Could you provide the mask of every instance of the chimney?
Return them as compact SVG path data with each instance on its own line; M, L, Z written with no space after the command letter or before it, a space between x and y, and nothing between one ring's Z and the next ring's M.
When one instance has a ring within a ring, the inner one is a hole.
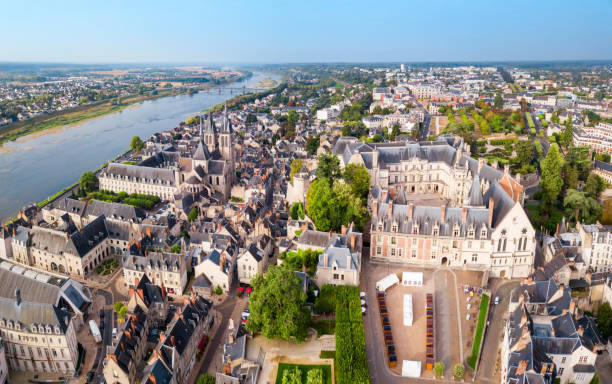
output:
M467 214L468 210L466 206L462 207L462 222L464 222L464 224L467 220Z
M158 354L156 349L153 349L153 350L152 354L154 359L157 359L158 358Z
M521 338L527 336L528 332L529 334L529 330L527 326L528 325L524 325L522 329L522 331Z
M131 339L131 332L129 330L125 330L124 333L128 338L129 339Z
M478 172L479 174L481 170L484 165L486 164L487 160L486 158L479 158L478 161Z
M582 335L583 337L584 331L581 325L579 325L578 329L578 333L581 337Z
M493 214L494 206L494 201L492 197L490 197L489 200L489 216L488 221L489 227L492 227Z
M445 212L446 206L444 205L442 205L441 208L440 221L443 222L445 221Z
M518 365L516 372L516 375L521 375L525 373L527 366L527 361L525 360L521 360Z
M543 377L546 374L547 370L547 364L544 364L543 362L540 373Z
M328 257L327 252L324 252L323 255L323 259L324 267L328 266L327 265Z
M117 364L117 358L115 354L107 354L107 358L110 360L114 360Z
M166 335L162 332L160 332L159 337L160 343L164 343L165 339L166 339Z
M172 335L170 341L172 346L175 346L176 345L175 341L175 337L173 336Z
M341 234L345 235L347 233L347 229L345 225L342 225L341 228Z
M17 306L20 306L21 302L21 296L20 289L18 288L16 289L15 290L15 297Z
M378 201L374 201L373 204L372 216L377 216L378 206Z
M134 295L135 291L133 287L132 289L130 286L128 296L130 298Z
M135 277L135 286L137 287L139 284L139 277Z
M351 250L355 250L356 235L353 232L350 236L350 246Z
M572 314L574 314L575 310L575 303L576 302L572 301L571 300L569 308L569 312Z
M142 300L144 300L144 296L143 289L137 289L137 292L139 296Z
M149 380L152 384L156 384L156 379L153 373L151 372L149 375Z
M414 205L411 201L409 204L408 219L412 219L413 217L413 211Z
M392 218L393 212L393 202L391 199L388 204L388 217L391 218Z

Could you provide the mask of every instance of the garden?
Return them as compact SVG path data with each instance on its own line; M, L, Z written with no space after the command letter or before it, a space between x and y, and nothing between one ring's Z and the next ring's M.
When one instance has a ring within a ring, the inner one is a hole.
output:
M119 261L115 259L105 259L101 264L96 267L96 273L103 276L111 274L119 267Z
M482 341L486 319L489 301L489 295L483 294L480 306L478 319L475 333L474 338L474 342L472 348L472 352L470 356L468 356L467 361L468 365L473 369L475 369L478 360L478 356L480 351L480 346Z
M141 194L133 193L135 194L129 194L125 192L114 193L114 192L106 190L100 190L89 194L88 198L92 198L98 200L108 202L115 202L133 206L140 209L149 210L161 201L159 197L151 195Z
M332 384L331 375L331 365L308 365L296 364L280 363L278 368L276 384Z

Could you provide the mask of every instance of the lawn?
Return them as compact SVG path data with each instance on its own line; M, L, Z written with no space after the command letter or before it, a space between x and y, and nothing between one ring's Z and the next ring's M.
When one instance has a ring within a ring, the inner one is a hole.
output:
M474 337L474 341L471 355L467 358L467 362L472 369L475 369L482 340L485 325L487 310L489 302L489 296L483 293L482 298L479 310L479 315L476 329Z
M276 384L282 384L282 378L285 371L290 369L296 367L300 369L302 374L302 382L306 383L307 372L313 369L321 369L323 374L323 382L326 384L331 384L331 365L305 365L297 364L279 363L278 369L277 373Z
M526 112L525 114L528 124L529 128L535 128L535 125L530 112Z

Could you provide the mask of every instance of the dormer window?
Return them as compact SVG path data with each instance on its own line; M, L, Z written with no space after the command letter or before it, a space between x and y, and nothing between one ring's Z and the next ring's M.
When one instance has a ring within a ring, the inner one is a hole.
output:
M474 237L474 233L475 233L473 228L471 226L468 231L468 237Z
M433 230L433 236L438 236L439 234L439 229L438 227L434 227Z
M486 238L487 234L487 233L486 229L482 229L481 234L481 238Z
M412 234L416 234L414 235L418 234L419 230L418 229L418 225L413 225L412 230Z
M392 232L396 232L398 231L398 227L397 224L393 224L392 227Z
M458 227L454 227L453 231L453 235L454 237L458 237L459 235L459 229Z

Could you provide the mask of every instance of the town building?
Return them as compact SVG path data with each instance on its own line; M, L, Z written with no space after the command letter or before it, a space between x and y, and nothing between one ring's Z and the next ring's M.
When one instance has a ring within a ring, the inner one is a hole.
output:
M612 155L612 123L607 123L601 122L593 127L585 126L578 126L573 129L573 139L574 145L581 146L589 146L595 153L603 153Z
M581 240L580 250L586 266L595 272L609 272L612 267L612 226L604 226L600 224L583 224L579 222L576 226L576 230Z
M151 252L145 251L144 255L137 255L126 252L122 259L124 279L128 287L135 287L145 274L152 283L164 287L168 294L179 296L183 294L187 281L187 263L183 255L163 252Z
M501 361L502 383L513 383L530 382L553 383L556 378L561 383L589 384L595 372L595 362L599 341L594 332L582 328L589 321L582 319L575 320L575 306L569 294L569 289L556 284L554 280L536 281L529 279L512 292L508 311L509 317L504 330L504 338L502 344Z

